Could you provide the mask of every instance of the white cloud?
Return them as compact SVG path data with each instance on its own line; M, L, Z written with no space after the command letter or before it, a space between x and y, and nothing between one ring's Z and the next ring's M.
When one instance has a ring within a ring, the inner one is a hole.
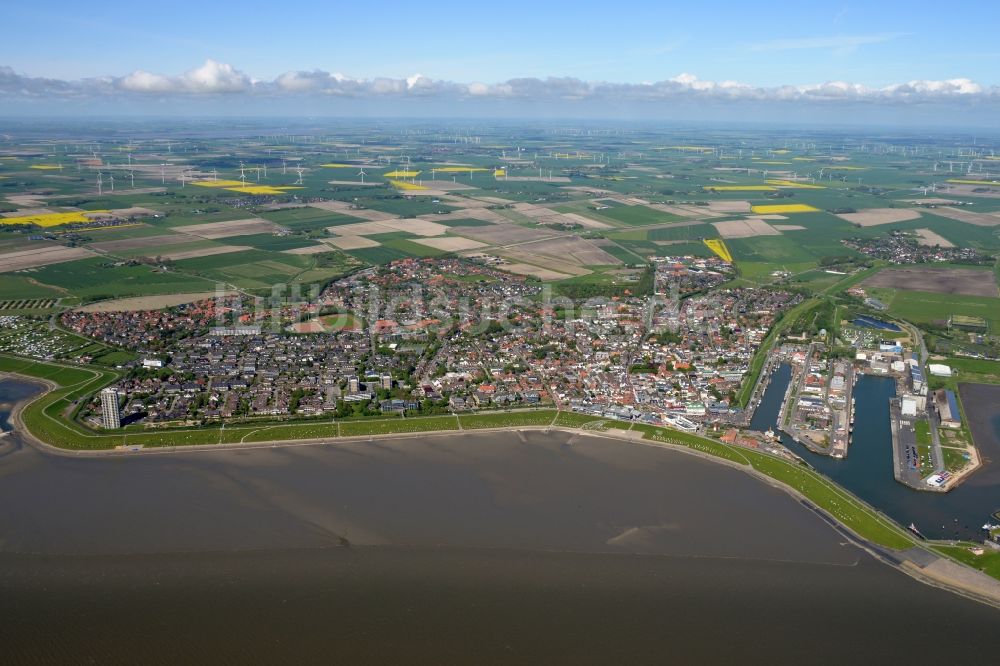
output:
M204 64L177 76L169 76L138 70L115 81L116 87L124 91L143 93L172 93L193 94L234 93L247 91L254 86L247 75L227 64L208 59Z
M139 70L125 76L86 79L74 81L21 76L8 67L0 67L0 94L9 100L82 98L109 95L140 97L159 97L231 94L269 98L304 96L332 96L362 98L508 99L526 101L564 101L568 103L584 103L588 101L667 103L674 101L711 102L756 102L833 104L840 103L862 103L883 105L970 101L1000 103L1000 87L982 85L966 78L942 80L914 80L882 87L870 87L851 82L833 81L814 84L762 87L731 80L717 81L703 80L688 72L659 81L639 83L591 82L569 77L517 78L495 83L476 82L460 83L433 79L418 73L404 78L377 77L361 78L320 70L287 72L271 80L256 80L229 64L208 60L203 65L178 75L165 75Z

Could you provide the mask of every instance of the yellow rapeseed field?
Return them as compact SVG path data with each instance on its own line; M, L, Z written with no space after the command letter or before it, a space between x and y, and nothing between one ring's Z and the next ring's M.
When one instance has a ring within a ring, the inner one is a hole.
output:
M479 172L488 171L488 169L484 168L460 166L447 166L443 167L437 167L433 170L440 173L460 173Z
M203 187L216 188L228 188L242 185L241 181L237 180L200 180L198 181L193 181L192 184Z
M60 170L63 168L59 165L33 165L28 168L39 170Z
M780 204L776 205L759 205L751 207L752 212L758 214L776 214L793 213L818 212L819 209L805 204Z
M74 223L84 223L93 221L85 215L93 213L105 213L110 212L107 210L95 210L91 211L76 211L60 213L52 213L11 217L0 218L0 224L12 225L19 224L32 224L43 227L51 227Z
M945 182L959 184L979 185L991 187L1000 187L1000 182L969 179L949 179Z
M705 239L704 244L713 252L726 262L732 263L733 259L731 254L724 242L720 239Z
M420 175L421 171L401 170L396 170L384 173L383 176L387 178L414 178Z
M400 189L405 190L425 190L429 189L429 188L413 183L403 181L393 180L389 180L390 184Z
M493 173L494 177L502 177L506 175L506 170L502 169L495 169Z
M359 165L348 164L340 163L329 163L325 164L318 165L321 167L330 168L360 168Z
M707 191L776 191L775 187L768 185L730 185L728 186L704 186L703 189Z
M247 185L249 186L225 187L226 190L244 194L261 195L278 195L285 194L287 190L304 189L303 187L285 186Z
M768 184L776 186L780 188L799 189L827 189L823 186L807 183L803 183L798 181L794 181L778 179L772 180L770 179L766 181Z

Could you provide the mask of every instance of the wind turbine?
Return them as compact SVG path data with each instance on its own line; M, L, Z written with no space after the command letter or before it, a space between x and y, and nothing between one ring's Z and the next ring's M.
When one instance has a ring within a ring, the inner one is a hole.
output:
M98 177L97 182L99 196L103 194L102 186L103 188L103 177L101 172L99 170L98 175Z
M364 178L366 174L366 173L362 167L358 174L359 175L361 179L361 183L364 184Z
M244 170L244 164L241 160L239 164L240 169L241 181L245 175Z
M109 172L109 177L111 186L111 190L113 193L114 189L114 176L112 171L110 174Z
M161 185L165 184L165 163L161 163Z
M130 188L134 190L134 173L133 171L129 171L129 173L131 184Z
M184 188L186 184L186 173L182 168L182 170L180 174L180 179L182 184L182 188Z
M303 168L301 167L297 167L296 170L298 174L298 177L296 181L296 184L301 185L303 182L302 176L303 174Z

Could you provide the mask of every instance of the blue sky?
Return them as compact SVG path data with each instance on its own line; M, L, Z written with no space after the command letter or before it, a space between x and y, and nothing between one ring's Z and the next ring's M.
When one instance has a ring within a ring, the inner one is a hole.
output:
M166 97L219 90L190 87L182 77L210 60L240 74L257 95L250 102L261 109L285 105L263 100L260 91L291 90L286 86L260 87L290 72L325 72L357 80L390 79L401 81L418 74L433 82L494 85L514 79L571 78L586 82L642 84L680 79L688 91L705 92L690 81L734 82L760 90L810 86L833 81L851 83L854 97L912 81L926 81L938 104L942 81L970 80L947 89L995 106L1000 77L1000 48L994 35L1000 23L1000 5L972 3L952 12L937 2L682 2L450 2L343 2L221 3L179 1L153 4L134 2L59 2L7 4L3 12L0 67L6 67L8 89L26 98L0 103L0 113L25 108L59 109L61 93L40 80L70 83L68 90L78 98L88 89L74 82L102 77L112 88L91 91L92 95L131 94L126 107L142 110L170 104ZM337 88L338 107L359 106L358 97L378 96L356 87L349 94ZM576 94L546 95L547 105L565 107ZM458 93L418 86L426 100ZM539 92L513 92L522 101ZM312 109L319 102L303 99L302 104ZM121 81L137 71L146 77ZM490 88L488 95L499 95L502 88ZM213 107L203 99L192 106ZM223 92L238 92L235 82ZM907 89L907 100L918 99Z

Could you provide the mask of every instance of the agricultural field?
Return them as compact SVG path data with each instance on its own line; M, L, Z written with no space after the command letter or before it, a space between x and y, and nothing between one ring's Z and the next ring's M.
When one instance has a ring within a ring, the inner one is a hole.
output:
M961 295L894 289L873 289L872 292L888 305L888 314L915 323L933 324L938 326L946 325L949 318L954 315L963 315L984 318L988 323L991 330L1000 330L1000 298Z
M89 300L135 296L196 292L214 289L214 283L204 278L162 271L143 265L119 265L102 258L90 258L71 262L49 265L29 272L30 278L42 284L51 286L66 293Z
M861 286L972 296L996 297L1000 296L995 275L990 268L931 267L919 268L888 268L865 280Z
M341 273L400 259L458 253L499 257L508 270L550 282L591 278L601 284L607 266L638 265L667 254L713 255L719 239L743 284L772 284L788 278L808 289L835 285L820 269L838 261L863 259L842 244L849 237L873 238L895 231L911 232L922 243L1000 253L1000 203L986 177L937 169L942 157L958 151L943 140L934 149L901 155L889 144L853 137L821 144L790 133L704 131L696 141L678 131L645 129L629 136L601 135L557 138L501 126L485 128L482 143L449 143L432 134L395 135L390 131L347 124L323 140L243 142L225 138L176 138L177 151L165 153L163 141L137 141L128 147L129 171L118 165L124 154L119 138L92 142L86 151L45 154L30 143L12 147L14 160L0 160L0 280L0 297L98 299L200 292L216 284L260 293L272 284L323 282ZM133 264L160 257L163 267ZM87 162L96 155L103 157L100 169ZM619 156L602 164L599 155ZM515 149L524 160L508 159ZM920 292L939 291L924 283Z
M640 205L624 206L610 207L597 212L598 216L629 226L642 226L674 222L682 219L681 217Z

